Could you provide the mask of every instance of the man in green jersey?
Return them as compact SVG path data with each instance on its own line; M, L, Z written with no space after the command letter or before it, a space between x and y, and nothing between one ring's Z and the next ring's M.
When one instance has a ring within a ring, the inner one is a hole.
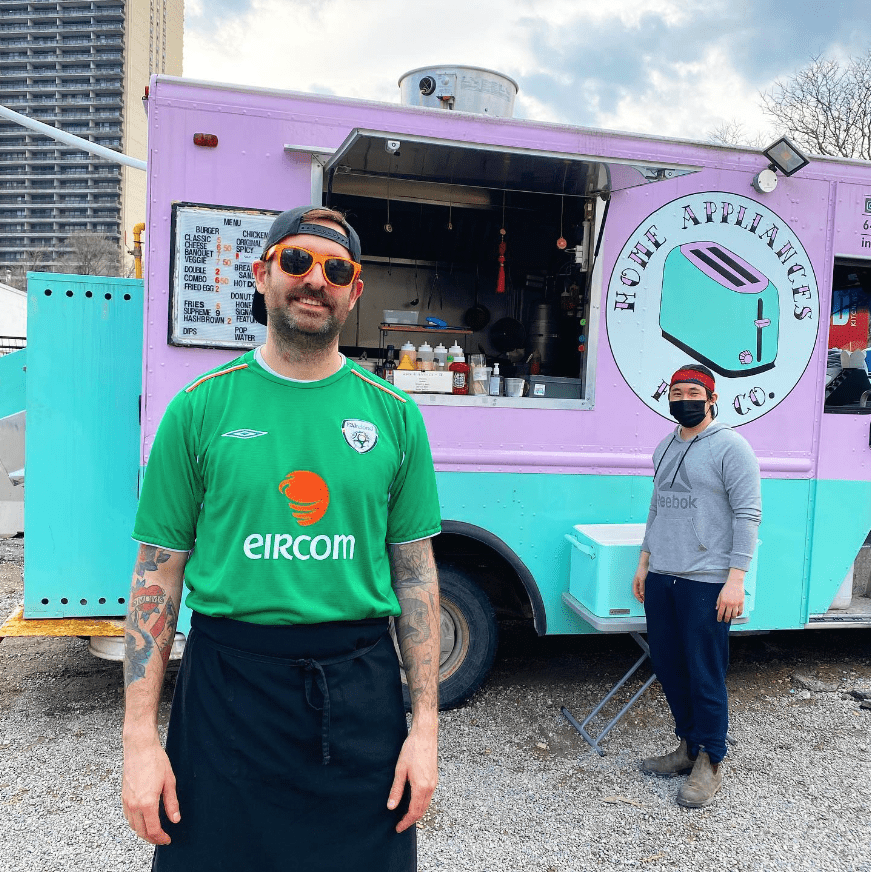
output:
M252 268L256 282L253 315L268 327L266 344L196 379L169 403L150 453L133 535L141 543L133 580L127 626L123 799L125 815L135 833L155 845L154 870L202 869L416 869L415 823L426 811L437 782L437 699L439 652L438 584L430 539L440 531L440 518L431 455L420 411L406 395L345 359L338 349L339 332L362 292L359 237L338 212L302 207L278 215ZM157 718L160 691L174 634L184 579L194 617L174 697L165 752L158 739ZM394 616L412 703L412 727L407 731L397 660L387 626Z

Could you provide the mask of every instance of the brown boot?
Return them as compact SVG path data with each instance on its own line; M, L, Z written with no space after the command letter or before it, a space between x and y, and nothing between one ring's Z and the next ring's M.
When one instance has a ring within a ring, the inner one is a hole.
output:
M700 750L695 764L689 777L681 788L677 798L678 804L690 808L697 808L706 806L712 802L716 793L721 786L722 778L722 772L720 764L711 764L709 756L705 751Z
M641 768L644 773L665 777L671 777L689 772L693 769L696 759L689 756L686 739L681 739L680 745L675 751L661 756L642 759Z

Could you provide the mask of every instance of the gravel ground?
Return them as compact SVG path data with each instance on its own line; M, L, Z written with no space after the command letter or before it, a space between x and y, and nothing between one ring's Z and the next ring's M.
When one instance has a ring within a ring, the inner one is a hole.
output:
M640 775L638 759L673 746L668 708L656 684L605 742L606 757L594 754L560 716L560 705L582 716L638 656L633 642L623 637L537 638L527 627L506 624L493 677L466 707L442 715L441 780L433 805L419 826L421 870L714 870L871 870L871 715L847 691L871 691L871 632L864 630L772 634L734 640L730 678L733 747L725 765L724 785L714 805L702 810L684 810L673 802L682 779L660 780ZM120 666L92 658L83 640L5 640L0 647L0 868L3 872L104 871L149 869L150 850L128 831L120 810L120 734L122 703ZM0 540L0 614L6 616L20 600L21 540ZM172 684L169 680L161 714L165 723Z

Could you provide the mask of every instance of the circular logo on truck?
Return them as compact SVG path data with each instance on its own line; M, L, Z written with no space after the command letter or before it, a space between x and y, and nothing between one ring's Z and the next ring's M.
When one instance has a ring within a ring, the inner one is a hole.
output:
M676 198L644 219L624 246L616 262L608 287L606 321L609 343L619 370L635 393L650 408L668 419L668 382L672 373L687 362L702 363L715 373L720 421L735 426L757 419L783 400L802 376L812 355L819 324L819 297L814 273L807 253L788 223L753 199L723 192L707 192Z

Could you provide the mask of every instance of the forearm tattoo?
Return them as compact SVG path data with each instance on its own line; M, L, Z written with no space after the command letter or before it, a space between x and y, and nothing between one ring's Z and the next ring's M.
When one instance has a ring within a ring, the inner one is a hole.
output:
M395 620L397 637L400 647L412 704L421 703L437 706L438 688L438 663L440 647L439 631L440 621L437 574L430 543L426 541L390 546L392 584L401 608L401 615Z
M163 584L147 574L157 572L159 566L170 559L171 552L149 545L141 545L135 570L128 610L125 638L125 687L145 676L147 665L156 650L166 669L174 639L177 620L177 606Z

